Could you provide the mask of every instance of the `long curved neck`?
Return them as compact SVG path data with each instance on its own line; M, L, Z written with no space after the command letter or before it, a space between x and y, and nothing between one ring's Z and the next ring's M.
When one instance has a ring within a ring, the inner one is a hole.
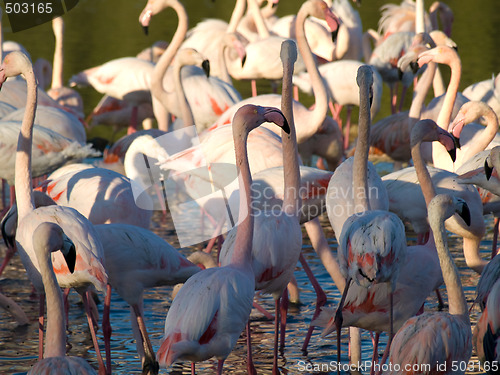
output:
M231 263L240 267L246 268L252 261L251 253L254 225L254 217L253 206L251 203L251 188L252 180L247 152L247 143L248 133L246 129L234 136L234 140L236 160L236 164L238 171L238 175L240 191L240 201L237 231L234 247L235 251Z
M297 134L299 143L301 143L302 139L307 139L317 132L318 129L322 124L326 116L328 109L328 101L327 92L320 74L317 67L316 62L306 39L305 32L305 22L310 13L303 6L297 15L296 24L296 33L297 45L305 65L309 74L315 99L315 104L314 108L310 113L307 123L307 127L301 126L300 129L300 134Z
M245 12L246 4L246 0L237 0L227 29L226 31L227 33L234 32L236 31L237 27L241 20Z
M458 91L461 77L461 64L460 60L457 55L457 58L452 58L448 64L451 70L451 74L449 84L443 101L443 105L440 111L436 122L442 129L447 130L449 125L454 105Z
M411 134L411 130L413 126L420 118L425 99L433 81L436 70L436 62L429 62L425 71L421 76L414 91L414 95L409 111L409 121L408 126L409 134Z
M225 42L219 47L219 52L217 56L218 64L221 68L220 77L220 79L229 84L232 85L232 79L228 71L226 61L226 54L229 54L228 47L228 46Z
M178 18L178 26L170 44L161 57L154 68L151 83L151 92L166 108L168 94L163 86L163 78L174 57L183 41L187 32L188 26L188 16L183 6L178 2L173 2L172 7L177 14Z
M282 100L282 111L289 124L290 130L290 135L283 131L281 132L283 151L284 183L284 192L283 211L288 214L298 217L301 204L301 198L299 193L300 183L300 175L298 151L297 146L296 133L293 116L293 106L292 102L293 96L293 88L292 79L294 65L289 61L285 61L283 65L284 72L283 73Z
M482 130L480 136L472 142L470 148L466 151L466 155L464 156L463 160L468 160L469 158L486 149L486 148L491 142L498 133L499 128L499 124L498 119L495 113L489 108L485 108L477 117L483 116L487 123L486 129Z
M182 114L183 126L186 127L194 125L194 118L190 106L186 97L182 82L181 71L184 64L178 63L174 63L174 83L177 100L180 105Z
M368 184L367 179L368 165L369 135L371 120L369 98L369 92L370 88L366 85L360 85L360 92L359 119L358 132L358 136L353 164L353 189L355 210L359 213L359 209L365 211L370 210L369 200L367 195L368 191Z
M430 224L433 231L436 247L438 254L443 277L445 283L448 296L449 313L453 315L457 315L463 318L466 322L470 323L467 305L464 293L462 287L459 274L448 248L444 219L442 215L433 215Z
M64 50L63 46L64 40L64 27L62 18L57 20L53 20L53 22L59 22L63 25L58 25L53 28L54 32L55 40L55 46L53 64L52 79L52 83L51 88L54 89L63 87L63 58Z
M259 6L255 0L247 0L247 4L248 10L252 16L259 36L261 38L269 38L270 34L264 19L262 15L261 10Z
M414 165L418 180L422 190L427 207L431 200L436 196L436 192L432 180L421 153L421 141L412 146L411 153Z
M415 7L415 30L416 34L421 33L426 31L425 28L425 23L424 16L425 18L424 0L416 0Z
M64 314L62 293L58 284L53 270L52 263L50 259L51 256L48 247L38 249L37 254L37 258L44 286L47 310L47 319L46 336L44 354L44 358L55 357L61 357L65 356L66 348L66 327Z
M27 98L25 112L22 123L18 143L16 155L15 182L15 192L17 200L18 210L18 223L30 212L35 209L33 194L33 190L31 185L32 177L31 171L33 124L37 102L37 84L31 64L23 73L26 79L27 85Z

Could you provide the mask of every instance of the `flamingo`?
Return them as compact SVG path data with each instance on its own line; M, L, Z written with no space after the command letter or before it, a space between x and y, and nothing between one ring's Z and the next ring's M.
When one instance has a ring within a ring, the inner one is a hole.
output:
M380 180L375 177L373 165L367 163L370 119L369 108L369 94L373 79L371 67L363 66L358 70L357 83L360 88L360 114L357 149L352 162L348 160L341 165L352 165L350 169L352 177L337 170L330 181L327 196L327 212L339 242L338 259L341 272L347 281L335 319L337 331L338 360L340 363L340 330L342 326L342 311L344 303L351 281L362 287L366 288L374 284L385 283L389 286L390 306L390 341L392 337L392 310L393 293L401 264L406 256L406 241L403 223L397 216L387 211L387 196ZM340 214L334 211L335 203L339 198L333 189L341 193L344 200ZM373 189L376 185L375 196Z
M282 111L290 127L282 131L284 191L283 204L279 209L273 205L270 210L265 208L254 213L254 237L252 241L252 266L255 276L255 288L273 296L275 303L275 335L273 369L273 374L279 373L277 361L280 306L280 300L285 290L286 286L290 281L301 252L302 242L302 236L299 219L301 200L298 194L300 183L299 161L298 157L292 108L292 83L293 67L297 57L296 47L294 42L290 40L283 43L281 54L283 66L283 92ZM220 265L228 265L237 254L235 247L238 227L234 227L228 234L219 255ZM286 315L281 319L286 322ZM249 325L246 333L250 334ZM282 314L287 312L282 308Z
M308 45L305 35L304 27L305 21L309 16L314 16L321 19L332 19L333 15L324 2L317 0L312 0L304 3L299 11L297 16L296 29L297 45L307 67L311 80L315 97L315 102L314 109L310 110L298 102L294 101L294 116L297 132L297 141L299 146L311 138L314 134L321 133L321 129L330 129L326 136L330 141L327 150L320 150L317 145L314 150L315 155L320 152L327 155L327 160L329 169L334 170L336 166L340 163L343 157L342 136L337 124L331 118L326 116L328 109L328 101L327 92L320 75L313 56ZM243 100L225 111L214 125L217 126L229 122L238 108L248 103L253 103L263 105L267 105L278 106L281 100L280 96L275 94L269 94L265 95L261 95Z
M466 372L460 369L452 369L452 363L467 363L472 353L472 334L467 304L460 280L460 276L449 250L447 243L444 221L456 213L463 217L464 221L470 223L467 205L464 200L448 195L437 195L431 202L428 208L430 225L434 236L448 297L449 313L430 312L411 318L399 329L394 338L390 350L389 361L394 368L398 364L401 369L425 365L431 368L429 372L437 371L446 364L445 374L462 374ZM399 373L396 371L390 371L388 373Z
M134 108L143 103L151 103L151 77L154 67L154 63L134 57L123 57L106 62L101 65L87 69L71 77L69 81L70 87L83 86L91 86L100 93L129 102ZM129 126L128 133L133 132L137 126L133 117Z
M160 129L167 130L163 123L163 118L165 114L157 111L163 109L159 107L160 102L164 109L179 117L181 113L178 97L182 98L179 93L166 89L172 86L172 80L177 80L180 74L180 69L175 73L167 70L185 38L188 27L188 20L186 12L182 4L176 0L165 0L161 1L149 1L138 18L143 26L147 28L152 17L168 7L173 8L178 18L178 24L175 34L166 50L156 65L151 78L151 91L154 97L153 107ZM191 68L188 74L182 76L182 83L190 108L200 108L193 113L194 122L185 126L196 124L200 131L212 123L226 109L241 99L239 92L231 85L217 78L208 79L200 70ZM179 83L177 83L178 91L180 88Z
M473 344L479 359L488 373L493 374L498 370L498 364L500 360L500 342L499 338L500 326L498 310L500 303L500 279L498 279L493 286L486 302L486 305L478 321L473 333Z
M189 261L167 242L147 229L127 224L116 223L95 225L95 228L103 244L105 262L109 285L130 305L131 320L138 352L142 361L144 373L158 371L158 366L150 340L147 332L143 314L143 289L160 286L177 284L186 280L201 269Z
M180 359L186 359L194 362L208 359L214 356L218 358L217 374L222 374L223 361L230 353L249 318L254 294L255 278L251 264L251 254L254 225L254 216L250 191L251 177L246 148L246 140L248 132L266 121L271 121L284 128L288 127L285 118L277 108L246 105L238 111L233 122L235 149L241 189L245 193L241 195L238 231L234 246L236 250L233 259L227 266L203 270L189 278L176 296L169 310L165 323L165 333L157 354L159 365L165 367Z
M461 183L473 184L494 194L500 196L499 182L500 180L498 171L500 168L500 146L496 146L490 150L486 150L477 154L461 167L457 171ZM483 167L479 167L480 164L484 165Z
M16 153L15 186L18 208L18 228L16 234L16 245L29 278L41 296L43 292L43 284L33 245L33 234L35 229L40 223L51 222L59 223L65 232L75 243L77 254L77 261L74 273L70 273L62 259L56 253L52 262L58 274L58 281L62 287L74 287L82 296L86 309L90 328L99 363L99 371L102 375L106 372L100 353L87 301L89 288L93 286L99 290L105 290L107 276L102 264L103 254L102 246L90 222L76 210L68 207L51 206L35 209L31 184L31 170L33 122L36 108L37 92L37 86L30 60L22 52L13 52L4 58L4 63L0 66L0 82L4 82L6 78L22 74L26 77L28 86L27 108L23 120L19 137L18 149ZM43 310L43 303L41 303L41 313ZM43 322L42 313L39 320Z
M500 145L500 139L498 118L492 108L485 103L480 101L470 101L463 104L453 121L449 126L448 130L458 139L461 145L460 149L457 153L457 159L453 166L455 170L459 169L465 162L483 150L487 150ZM472 122L482 117L486 122L486 128L479 124Z
M340 112L343 107L347 106L346 122L344 134L344 149L348 149L352 107L359 106L359 92L356 90L355 81L356 74L359 68L364 63L354 60L341 60L320 65L318 69L325 82L330 100L336 104L337 109L335 115L336 121L341 124ZM374 73L373 96L371 108L370 112L373 119L379 111L382 95L382 79L377 70L373 69ZM301 73L294 76L294 83L303 91L309 94L313 93L308 73Z
M64 108L75 115L80 119L84 117L83 112L83 100L80 94L75 90L64 86L63 82L64 50L64 21L62 16L53 19L52 24L55 40L54 61L53 59L52 82L51 87L46 93Z
M43 374L77 373L84 375L98 374L82 357L66 357L66 322L63 305L63 297L56 276L51 258L55 254L64 254L64 262L70 270L74 270L76 257L75 246L70 237L67 237L60 226L53 222L42 222L37 225L32 233L33 239L33 246L42 279L47 302L47 315L46 344L44 352L44 358L36 363L27 374Z
M76 116L69 112L55 107L38 105L35 116L35 125L50 129L62 136L68 138L69 140L79 142L80 144L85 145L87 139L86 137L85 128L80 120ZM10 113L2 118L2 121L21 121L24 115L25 108L21 108Z
M418 313L429 294L438 288L443 282L434 240L430 239L425 244L408 247L405 261L402 265L393 293L394 313L393 324L396 331L411 317ZM352 284L346 297L342 312L343 318L347 326L355 326L376 332L373 356L373 363L376 359L378 342L381 331L390 332L390 312L389 291L385 284L374 284L368 289ZM416 123L412 131L412 154L418 174L419 180L426 202L430 202L436 193L422 157L420 149L423 141L439 141L450 147L454 147L451 135L430 121L421 121ZM324 308L317 320L313 323L324 327L323 336L332 332L335 328L335 311L329 308Z

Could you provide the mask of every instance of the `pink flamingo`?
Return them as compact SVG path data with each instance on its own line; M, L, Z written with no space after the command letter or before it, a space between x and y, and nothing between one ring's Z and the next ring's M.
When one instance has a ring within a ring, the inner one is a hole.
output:
M500 145L499 123L496 115L492 108L485 103L480 101L471 101L463 104L453 121L449 126L448 130L458 139L461 145L460 150L457 150L457 160L454 164L455 171L459 168L468 160L483 150L487 150ZM474 122L482 117L486 122L486 127Z
M393 293L401 264L406 256L406 238L403 224L397 216L387 211L387 196L380 180L375 178L373 174L374 168L367 163L370 119L369 108L369 98L370 88L373 81L373 74L371 68L363 65L358 71L357 82L360 89L360 113L357 149L352 163L344 162L352 165L351 173L352 177L344 175L340 171L336 171L330 182L327 200L328 213L338 239L339 247L338 254L340 270L347 281L335 319L337 331L338 360L340 363L340 330L342 326L342 311L344 303L351 281L365 288L375 284L387 283L390 297L390 341L392 338L393 312ZM340 194L348 199L343 205L341 215L332 211L335 200L339 198ZM373 190L368 188L379 185L373 200ZM333 195L333 189L338 189L339 196ZM335 183L342 179L340 187ZM337 225L344 219L342 226ZM348 187L343 190L342 185ZM382 209L375 209L380 205ZM348 212L353 212L351 217Z
M499 89L500 85L500 74L495 75L497 76L493 75L490 79L478 82L471 85L465 88L462 92L464 96L471 100L482 101L486 102L495 112L500 117L500 93Z
M459 273L448 248L444 221L456 213L463 217L464 221L470 223L467 205L464 200L448 195L437 195L431 202L428 207L430 223L434 237L448 296L449 313L430 312L411 318L399 329L394 338L390 350L389 361L394 368L396 364L402 369L426 365L431 367L429 372L438 371L438 366L446 365L445 374L458 373L462 374L466 371L452 369L452 363L467 363L472 353L472 334L466 299L461 285ZM398 373L396 370L390 373Z
M408 247L405 261L401 266L400 274L396 281L393 298L394 308L393 324L396 331L411 317L418 313L428 296L443 283L434 241L430 238L425 244ZM378 341L381 332L390 332L390 312L389 290L385 284L374 284L368 289L352 284L346 297L342 312L345 324L349 326L355 326L376 332L374 344L373 362L376 362ZM426 202L430 202L436 193L422 157L420 149L423 141L439 141L450 147L454 147L452 137L433 122L426 120L416 124L412 131L412 155L418 173L418 177ZM325 327L322 335L327 335L335 329L335 313L332 309L326 308L317 321L312 323ZM385 356L387 355L389 346L387 346Z
M494 194L500 196L500 190L499 185L500 179L499 175L500 163L500 146L496 146L490 150L483 151L477 154L461 167L457 171L461 183L473 184ZM484 165L480 167L479 165Z
M168 366L180 359L187 359L193 362L194 372L194 362L204 360L215 356L219 359L217 373L221 375L224 360L230 353L248 320L254 295L255 278L251 264L251 254L254 225L254 215L250 196L251 177L246 148L246 140L249 131L257 127L264 122L270 121L286 129L288 126L282 113L275 108L246 105L237 112L233 123L235 150L242 193L240 204L241 205L237 237L235 239L235 255L228 266L204 270L191 277L184 285L176 296L168 312L165 324L165 334L157 354L157 358L160 366Z
M104 291L107 280L107 276L101 261L103 257L103 251L102 246L90 222L77 211L67 207L52 206L35 209L31 184L31 172L33 120L36 108L37 86L31 63L25 55L19 52L13 52L6 57L0 68L0 83L7 78L22 74L26 77L28 86L27 109L22 123L16 155L15 186L18 208L18 229L16 235L16 244L29 278L39 293L43 296L43 284L34 249L33 240L33 234L35 229L40 223L51 222L59 223L68 236L72 238L77 250L75 272L70 273L64 261L56 253L53 260L55 271L58 275L58 281L62 287L74 287L82 296L86 309L90 328L99 363L99 370L102 375L106 372L105 367L101 357L88 305L88 290L92 286ZM43 303L40 303L41 311L40 320L43 325Z
M301 252L302 242L302 236L299 219L301 201L298 194L300 183L299 165L292 108L292 83L293 65L297 57L296 47L293 41L283 42L281 57L283 64L283 93L282 110L290 128L282 131L284 191L283 204L279 212L272 208L273 213L271 215L269 209L254 213L254 237L252 241L252 266L255 276L255 289L272 295L275 301L275 335L273 369L273 374L279 373L277 361L280 306L280 300L285 290L286 286L290 281ZM236 254L235 244L239 226L235 227L227 236L223 244L219 257L221 265L228 265ZM286 321L286 310L282 308L282 321ZM247 334L250 335L250 329L247 325ZM250 362L249 366L253 366Z
M139 16L139 20L143 27L148 27L152 17L170 6L178 15L178 25L175 33L169 45L156 65L151 79L151 91L154 97L153 104L157 121L160 121L160 129L167 130L166 125L162 125L166 114L158 111L165 110L179 117L181 113L178 97L183 97L177 92L165 89L172 86L172 81L180 78L180 66L174 74L173 69L167 70L171 64L185 37L188 29L188 20L186 12L182 4L176 0L164 0L162 1L149 1ZM183 89L186 94L186 99L191 109L198 109L193 114L194 122L184 125L188 126L196 124L200 131L210 125L226 109L242 98L233 86L217 78L208 78L198 69L192 68L182 76ZM181 86L179 82L176 86L180 90ZM160 102L164 108L159 107Z
M74 270L76 261L75 245L70 238L66 236L62 229L58 224L51 222L40 222L32 233L34 251L43 283L47 304L47 314L46 343L43 358L32 367L28 374L42 374L76 373L84 375L98 374L82 357L66 357L66 321L63 304L63 298L53 266L51 258L54 254L64 254L64 262L70 270Z
M143 314L143 289L167 285L173 285L184 282L201 269L189 261L173 247L151 231L134 225L116 223L96 225L95 228L103 244L104 254L108 276L108 287L107 296L110 296L111 286L130 306L131 321L136 342L137 350L141 359L144 373L157 373L158 367L146 327ZM110 330L105 333L111 335Z
M328 109L328 101L327 92L306 39L304 28L305 20L310 16L314 16L321 19L327 19L332 20L334 16L324 2L317 0L311 0L304 3L299 11L297 16L296 29L297 45L305 63L310 76L315 97L315 102L314 109L310 110L297 101L293 101L294 116L297 132L297 140L300 151L301 144L305 142L323 129L331 129L326 136L330 142L326 145L327 151L319 149L316 144L314 151L315 154L321 152L326 155L329 169L334 170L336 166L340 163L343 157L343 153L342 138L340 130L332 118L326 116ZM281 100L281 96L274 94L268 94L246 99L229 108L218 120L214 126L229 123L234 114L239 107L248 103L252 103L264 105L278 106Z

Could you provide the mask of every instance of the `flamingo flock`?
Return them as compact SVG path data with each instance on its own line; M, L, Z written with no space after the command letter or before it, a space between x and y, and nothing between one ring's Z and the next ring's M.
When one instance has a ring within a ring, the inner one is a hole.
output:
M15 42L0 41L0 137L2 181L0 303L0 373L58 374L200 373L279 374L359 372L365 374L500 374L500 262L498 241L500 209L500 141L496 77L459 91L465 70L454 37L453 4L436 1L427 8L423 0L407 0L382 6L378 30L363 31L360 2L345 0L305 0L296 4L295 14L280 16L280 1L235 0L230 19L209 18L191 26L184 0L146 0L137 15L146 35L166 13L174 34L133 56L121 55L71 73L67 85L64 81L65 17L51 19L55 42L53 64ZM104 149L89 136L96 124L113 127ZM105 95L96 108L85 102L82 89ZM243 97L238 88L251 82L253 96ZM256 94L256 80L266 81L268 92ZM450 70L448 85L440 71L444 64ZM385 117L383 96L389 101L391 114ZM16 294L20 284L32 293ZM15 339L23 331L30 339ZM129 351L122 341L135 343Z

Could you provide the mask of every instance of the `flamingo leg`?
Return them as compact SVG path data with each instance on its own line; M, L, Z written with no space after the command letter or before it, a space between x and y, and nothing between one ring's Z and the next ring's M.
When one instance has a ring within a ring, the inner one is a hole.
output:
M378 363L378 346L380 335L380 333L376 331L375 336L373 339L373 349L372 362L372 366L370 370L370 375L374 375L375 369L375 364Z
M261 306L261 305L254 301L253 303L253 307L263 314L265 317L271 320L273 320L275 319L273 315L269 313L266 309Z
M273 365L272 374L275 375L281 374L279 373L277 361L278 357L278 342L279 336L280 308L280 298L275 299L275 335L274 339L273 360Z
M436 290L436 294L438 301L438 311L442 311L444 307L444 302L441 295L439 290L437 288Z
M103 317L102 326L105 345L106 363L107 370L107 374L110 375L111 373L111 346L110 342L111 338L112 330L110 322L110 313L111 291L111 286L108 282L107 287L105 301L104 300Z
M224 359L220 359L219 361L218 359L217 371L217 375L222 375L224 361L225 361Z
M129 135L137 131L138 117L138 107L134 105L132 109L132 111L129 126L127 130L127 134Z
M191 374L194 375L195 375L196 371L195 373L195 364L193 361L191 364Z
M284 355L285 338L288 307L289 302L288 295L288 291L286 287L281 297L280 310L281 308L280 315L281 320L280 333L280 342L279 349L281 354Z
M94 347L96 353L97 359L99 366L99 375L106 375L106 370L99 347L96 335L96 332L93 320L89 302L90 297L90 290L82 294L82 298L87 316L87 318Z
M0 267L0 276L1 276L4 270L9 263L12 258L16 252L18 250L17 249L15 245L13 246L7 246L7 250L4 258L2 263Z
M65 288L64 291L63 295L64 307L66 322L66 329L70 328L69 327L69 304L68 297L69 299L70 288Z
M248 374L252 375L256 375L257 374L253 361L252 351L251 342L251 336L250 319L247 323L246 327L247 339L246 337L247 343L247 370Z
M391 113L394 114L396 113L397 97L398 84L396 83L395 85L391 86L390 92L391 96Z
M344 289L341 300L337 309L335 316L334 321L337 331L337 362L340 363L341 355L341 331L343 320L342 311L346 296L351 282L351 278L349 278L346 283L345 289ZM338 368L337 373L340 374L340 368Z
M150 341L144 321L143 316L138 306L139 305L132 305L133 309L136 316L138 326L141 333L142 341L143 346L145 355L143 365L143 374L158 374L159 369L159 365L155 358L154 350Z
M498 217L496 217L494 223L493 232L492 251L491 258L492 258L497 254L498 250L497 248L499 231L499 224L500 222ZM1 271L0 273L1 275Z
M251 80L251 85L252 97L258 96L257 95L257 89L256 80Z
M39 360L43 359L43 352L44 330L44 323L45 301L45 294L41 293L39 297L39 316L38 320L39 326L39 353L38 358Z
M316 319L319 315L322 307L326 304L327 298L325 293L319 284L306 261L302 253L301 252L299 259L300 263L302 264L303 268L311 282L311 286L312 285L316 293L317 298L315 311L313 316L312 321ZM305 353L307 352L307 347L315 327L311 324L306 335L302 348L302 352Z

